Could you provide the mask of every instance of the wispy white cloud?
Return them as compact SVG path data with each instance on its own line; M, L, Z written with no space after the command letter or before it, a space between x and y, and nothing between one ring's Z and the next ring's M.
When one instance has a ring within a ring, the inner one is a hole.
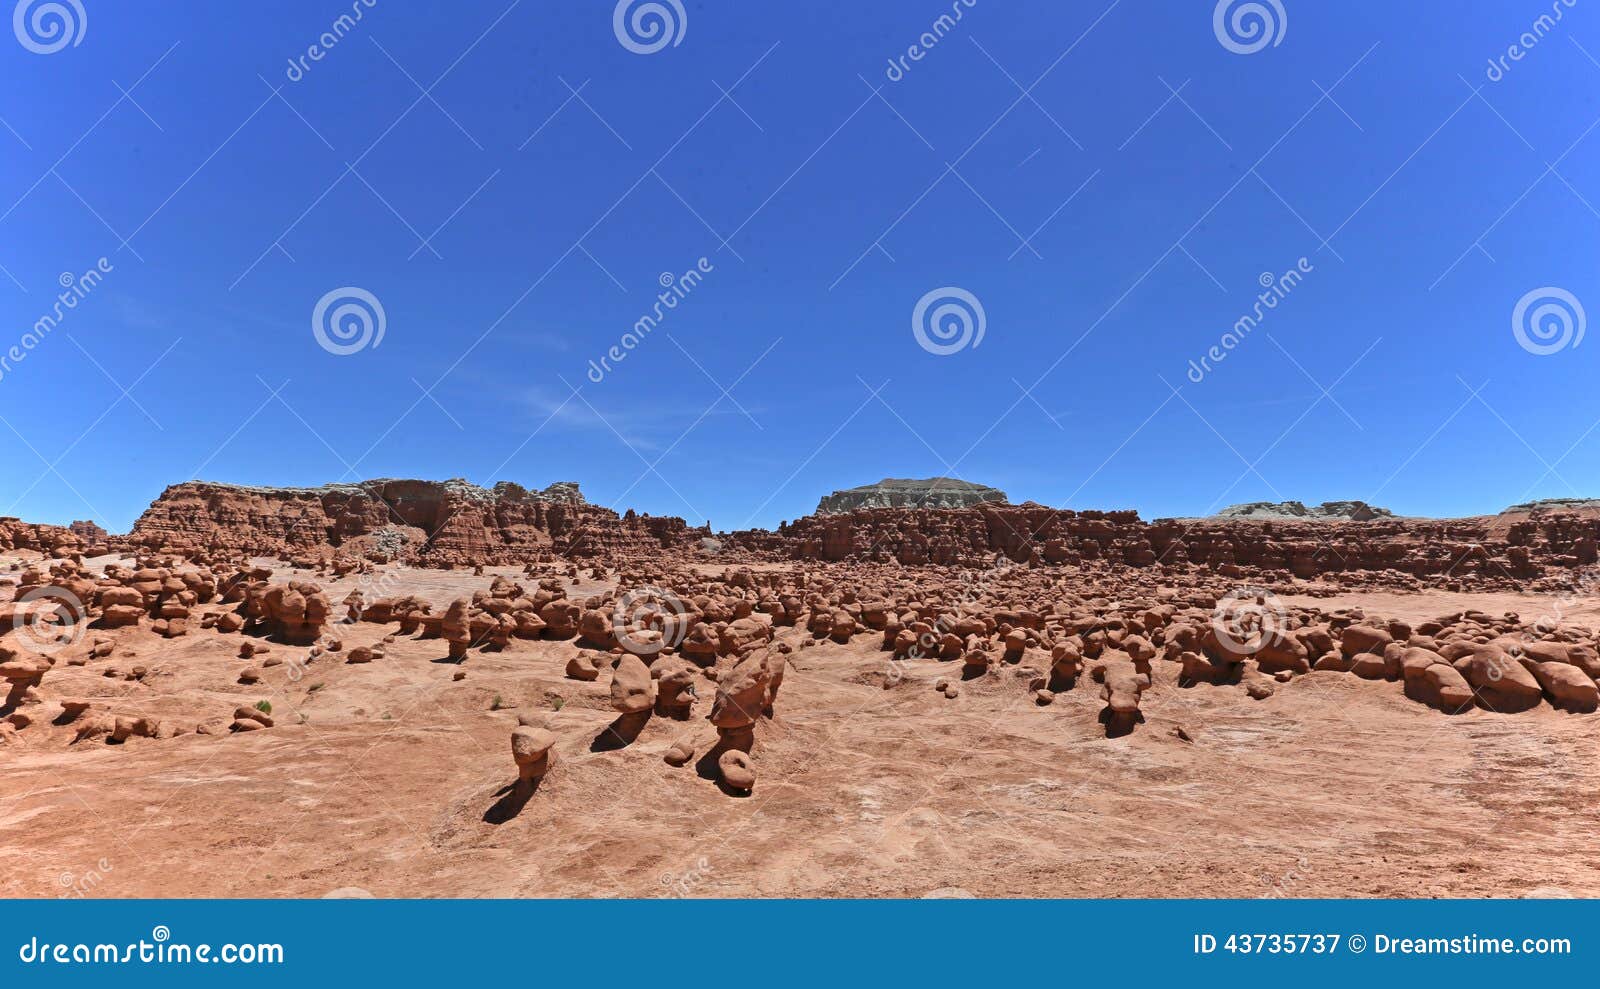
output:
M618 406L603 389L580 390L577 395L536 386L524 390L520 398L533 411L536 423L551 420L547 430L562 427L577 431L598 432L621 440L641 452L661 452L692 426L704 423L719 417L736 416L743 418L743 413L729 406L725 400L712 407L652 403L648 408L632 409ZM766 410L746 404L745 408L757 418Z

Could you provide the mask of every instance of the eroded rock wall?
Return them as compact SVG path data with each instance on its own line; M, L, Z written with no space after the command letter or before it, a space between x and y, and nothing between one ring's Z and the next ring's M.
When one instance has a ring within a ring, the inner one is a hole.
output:
M1443 580L1475 579L1515 584L1596 564L1600 529L1600 512L1551 511L1443 520L1381 517L1368 521L1319 521L1232 519L1142 520L1133 512L1078 512L1028 505L936 510L880 509L808 517L782 526L776 534L762 531L731 533L724 542L755 554L797 559L895 561L908 565L974 563L1002 554L1013 560L1055 564L1097 559L1137 566L1202 566L1229 572L1242 567L1273 571L1304 578L1367 571Z
M539 492L504 483L488 490L465 482L384 479L316 488L262 488L191 481L166 488L122 541L128 548L187 552L225 550L257 555L325 555L330 552L438 566L521 563L543 554L601 557L656 553L689 540L691 531L681 519L619 514L584 501L575 484L566 481Z

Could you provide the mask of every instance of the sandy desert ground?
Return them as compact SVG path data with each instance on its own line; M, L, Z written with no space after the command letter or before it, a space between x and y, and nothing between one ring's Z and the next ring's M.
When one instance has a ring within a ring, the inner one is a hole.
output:
M585 683L563 675L573 642L514 641L509 649L448 662L443 641L398 638L379 662L354 665L329 652L300 670L293 647L273 644L261 683L240 685L239 640L203 630L168 641L141 627L114 631L114 655L52 670L46 693L187 724L227 718L236 706L271 699L272 730L74 743L72 726L32 725L0 751L0 896L320 896L364 891L379 897L849 896L932 897L1314 896L1417 897L1600 895L1600 855L1590 840L1600 806L1600 716L1541 708L1512 715L1474 709L1451 716L1403 697L1399 684L1313 670L1256 701L1237 685L1177 687L1176 665L1158 661L1137 732L1110 739L1098 721L1099 694L1082 684L1040 707L1028 691L1029 672L1001 664L948 697L932 688L960 666L925 658L902 663L903 679L886 690L887 655L870 633L842 644L788 627L777 636L795 644L777 713L757 727L758 784L745 796L725 791L712 768L666 765L662 752L686 735L711 746L705 690L688 722L653 717L632 744L617 745L607 676ZM1537 595L1367 592L1314 602L1418 620L1468 608L1537 613L1551 602ZM518 798L507 738L523 714L555 732L557 763L528 799ZM395 593L416 593L440 607L515 568L489 568L482 577L462 571L399 570ZM380 641L394 626L359 623L342 632L344 652ZM336 602L356 583L349 577L323 584ZM582 581L573 596L610 590L608 582ZM1568 615L1593 629L1600 609Z

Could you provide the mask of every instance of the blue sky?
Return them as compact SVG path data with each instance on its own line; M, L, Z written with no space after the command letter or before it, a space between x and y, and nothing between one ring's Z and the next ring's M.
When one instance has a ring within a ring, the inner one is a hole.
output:
M385 475L579 483L592 501L734 529L800 517L827 491L888 477L954 473L1045 504L1180 516L1246 500L1365 498L1407 514L1473 515L1528 498L1600 494L1594 341L1579 346L1538 313L1554 288L1600 312L1600 13L1581 2L1375 2L1263 4L1276 45L1216 31L1211 1L765 3L687 0L671 43L641 54L619 41L610 0L235 4L82 0L75 45L0 43L0 302L9 348L54 309L62 275L104 274L19 361L0 363L0 513L53 523L88 517L123 532L166 484L191 479L302 485ZM912 331L919 300L958 288L982 305L984 336L930 352ZM320 347L311 321L320 299L354 287L380 302L382 342L335 336L348 355ZM1262 277L1299 269L1290 291L1206 374L1190 370L1257 302ZM698 282L606 375L587 372L656 306L661 280L699 268ZM355 7L363 14L316 58L289 65ZM1521 346L1512 322L1523 298L1533 332ZM930 30L935 43L891 69Z

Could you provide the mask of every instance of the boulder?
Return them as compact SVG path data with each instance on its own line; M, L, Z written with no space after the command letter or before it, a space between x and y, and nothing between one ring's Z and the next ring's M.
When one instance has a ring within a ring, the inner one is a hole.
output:
M655 703L657 694L657 683L651 676L650 670L639 657L632 654L624 654L618 661L614 670L611 688L611 702L614 709L625 715L649 714Z

